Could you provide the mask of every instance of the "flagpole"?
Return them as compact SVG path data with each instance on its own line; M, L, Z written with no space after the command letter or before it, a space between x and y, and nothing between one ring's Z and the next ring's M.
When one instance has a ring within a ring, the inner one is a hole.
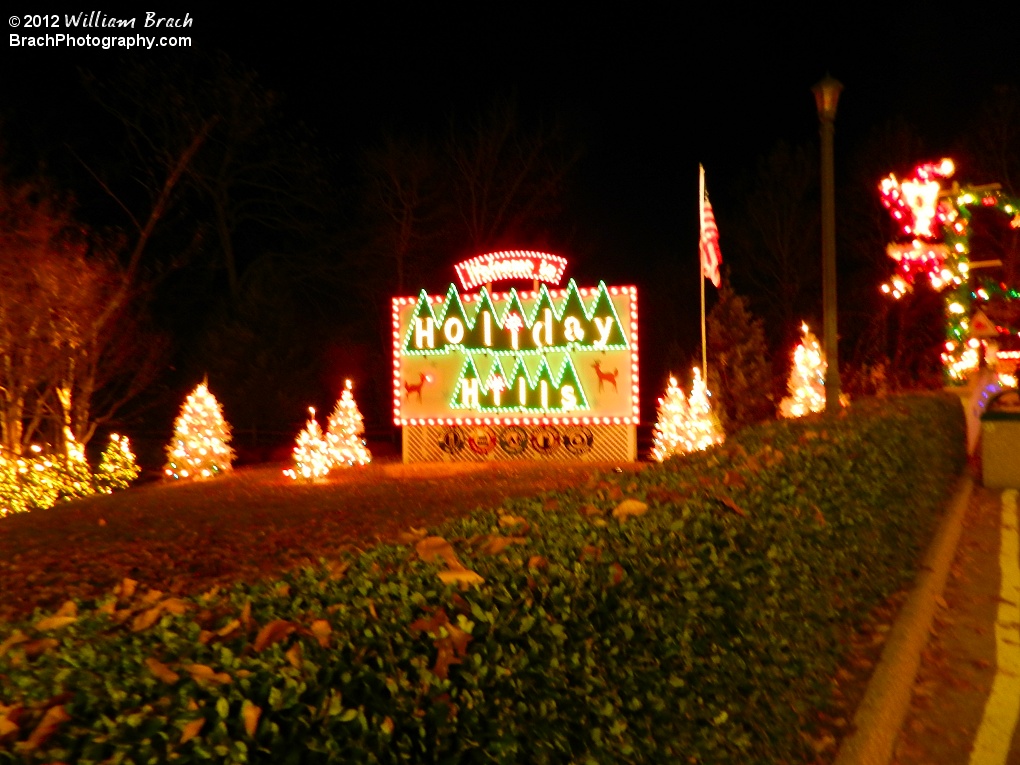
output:
M703 166L699 162L699 262L701 307L702 368L703 376L707 388L708 382L705 301L705 256L703 252L705 225L704 207L705 191L705 174Z

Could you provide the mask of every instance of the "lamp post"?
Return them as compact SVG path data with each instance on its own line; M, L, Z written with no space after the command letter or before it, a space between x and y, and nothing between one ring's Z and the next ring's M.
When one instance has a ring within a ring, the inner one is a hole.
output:
M825 382L825 412L830 415L840 411L840 381L838 363L837 329L835 223L833 142L835 117L839 95L844 86L828 74L813 88L820 122L822 201L821 207L823 298L823 347L827 363Z

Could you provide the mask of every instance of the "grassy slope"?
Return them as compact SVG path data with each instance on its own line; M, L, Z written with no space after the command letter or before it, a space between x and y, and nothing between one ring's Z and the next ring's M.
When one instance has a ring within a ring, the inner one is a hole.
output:
M37 607L52 608L70 598L91 599L106 593L125 576L138 580L146 587L181 593L199 592L214 584L253 580L391 538L408 528L432 526L480 507L498 506L506 497L523 496L584 483L592 473L611 466L561 463L487 464L472 463L407 466L390 462L339 472L320 484L297 483L283 476L279 466L248 468L214 481L188 484L155 483L107 496L95 497L0 520L0 620L20 617Z

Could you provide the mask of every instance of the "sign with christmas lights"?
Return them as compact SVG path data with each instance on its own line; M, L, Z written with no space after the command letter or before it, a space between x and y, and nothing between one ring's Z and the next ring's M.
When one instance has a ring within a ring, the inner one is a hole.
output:
M456 264L455 269L464 290L470 290L480 286L510 279L530 280L550 284L560 284L567 262L564 258L546 253L531 251L514 250L497 252L484 254Z
M406 428L434 428L435 447L444 459L504 459L549 456L571 458L598 452L598 428L615 425L632 431L638 422L637 295L635 287L578 287L572 279L564 289L550 289L543 282L537 290L494 292L483 286L477 293L463 293L453 284L445 294L395 298L392 303L394 422ZM465 284L484 277L476 273Z

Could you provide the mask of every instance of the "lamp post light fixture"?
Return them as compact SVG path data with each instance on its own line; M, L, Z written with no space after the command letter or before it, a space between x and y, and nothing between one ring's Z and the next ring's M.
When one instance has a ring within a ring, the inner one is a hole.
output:
M838 364L837 329L835 221L834 184L834 151L833 147L834 125L839 95L843 88L841 83L827 74L820 82L813 87L820 123L822 200L821 209L823 295L823 347L827 363L825 379L825 413L832 415L840 410L840 381Z

